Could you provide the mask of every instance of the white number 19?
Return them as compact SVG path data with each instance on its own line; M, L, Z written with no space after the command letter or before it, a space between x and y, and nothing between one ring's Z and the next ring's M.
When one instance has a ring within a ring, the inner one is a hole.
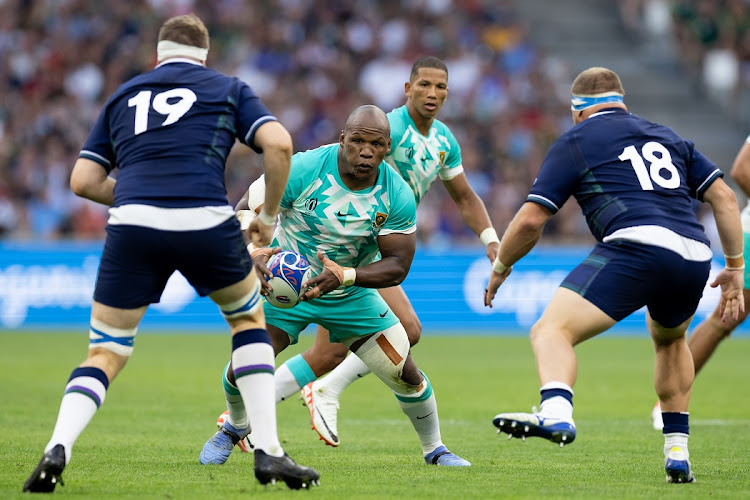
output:
M176 88L157 94L153 100L153 109L160 114L168 116L160 126L170 125L176 122L189 111L192 106L197 100L197 96L190 89L184 88ZM128 101L128 107L136 107L135 114L134 134L137 135L146 131L148 127L148 113L151 102L151 91L142 90ZM180 99L175 102L170 103L168 99Z
M680 185L680 180L677 168L672 162L671 156L667 148L658 142L650 141L642 147L642 157L633 145L624 148L623 152L618 158L623 161L629 160L635 172L639 182L643 190L654 190L653 182L666 189L677 189ZM666 170L670 174L669 178L663 177L661 171ZM644 162L644 158L651 164L648 170ZM655 155L659 152L660 156Z

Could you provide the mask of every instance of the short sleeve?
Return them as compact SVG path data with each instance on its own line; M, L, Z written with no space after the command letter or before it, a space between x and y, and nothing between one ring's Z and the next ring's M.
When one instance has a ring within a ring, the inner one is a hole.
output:
M446 127L446 138L448 149L445 154L445 158L441 158L439 174L441 180L449 180L457 176L464 171L462 164L461 149L454 135Z
M691 196L701 201L703 200L703 196L707 190L715 180L723 176L723 174L708 158L695 148L693 142L685 140L688 150L689 158L686 159L687 169L687 182Z
M110 129L107 118L108 106L105 106L100 113L82 149L79 154L79 158L84 158L100 164L109 174L116 166L116 160L110 136Z
M416 231L416 202L411 190L405 182L401 178L397 178L397 183L393 182L393 189L389 189L389 196L391 196L389 212L382 228L379 233L380 236L396 233L405 234L410 234Z
M538 175L527 198L528 201L537 203L556 213L575 192L578 186L581 172L583 165L579 165L573 153L575 145L567 134L553 143L543 161Z
M270 112L248 85L241 81L237 80L239 86L237 107L238 109L238 116L237 137L245 144L259 154L263 151L254 144L254 137L257 130L262 124L271 121L279 121Z

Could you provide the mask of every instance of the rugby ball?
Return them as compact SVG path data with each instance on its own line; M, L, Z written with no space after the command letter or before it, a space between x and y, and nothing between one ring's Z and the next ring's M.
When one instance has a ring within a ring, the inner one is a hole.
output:
M267 302L278 308L291 308L298 304L303 293L302 284L311 278L311 269L307 260L298 253L293 251L285 250L271 256L266 265L272 275L268 282L272 289L270 293L266 298Z

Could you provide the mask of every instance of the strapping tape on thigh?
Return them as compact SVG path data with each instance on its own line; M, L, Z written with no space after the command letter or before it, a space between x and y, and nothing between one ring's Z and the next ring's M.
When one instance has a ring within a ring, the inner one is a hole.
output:
M225 304L220 304L219 307L223 316L228 319L233 319L245 316L251 316L255 314L261 306L262 302L262 297L260 293L261 286L259 280L256 279L255 283L251 291L243 297L235 301Z
M137 327L130 329L122 329L113 327L95 318L91 318L90 325L90 341L89 348L103 348L122 356L130 356L133 351L134 341L137 331Z

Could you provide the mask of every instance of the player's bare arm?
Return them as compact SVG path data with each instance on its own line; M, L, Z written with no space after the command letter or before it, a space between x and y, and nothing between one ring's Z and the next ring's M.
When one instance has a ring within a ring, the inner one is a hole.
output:
M80 158L76 161L71 175L70 184L72 191L79 196L108 206L112 205L114 198L114 188L116 181L114 178L109 177L107 172L100 164L85 158Z
M318 251L318 257L324 265L324 271L306 283L302 286L311 288L303 295L301 300L308 300L316 298L337 288L343 284L347 286L354 285L367 288L386 288L398 285L405 279L408 273L414 256L416 245L416 233L406 234L395 233L378 237L378 245L383 259L356 269L344 268L327 258L324 253Z
M746 141L741 148L734 161L730 174L732 178L738 185L746 196L750 197L750 143Z
M254 144L262 149L265 175L265 196L264 205L257 218L251 221L248 229L250 233L252 243L256 246L265 246L271 242L274 222L279 209L279 205L289 176L290 165L293 148L291 137L288 132L279 122L271 121L262 124L255 133Z
M485 205L479 196L478 196L469 183L464 172L444 182L446 188L459 209L462 218L466 223L469 228L482 238L486 248L486 254L491 263L497 256L499 248L499 241L494 230Z
M741 227L739 210L734 192L721 178L713 182L704 195L704 200L710 204L713 211L726 260L726 266L719 274L710 286L715 287L720 286L722 291L720 306L722 321L726 322L732 319L737 320L740 313L744 311L744 270L745 266L743 254L743 235Z
M499 287L511 273L512 265L528 253L536 244L541 236L545 224L553 214L550 210L534 202L526 202L511 221L501 241L497 257L493 263L493 269L484 297L485 306L492 307L492 302Z

